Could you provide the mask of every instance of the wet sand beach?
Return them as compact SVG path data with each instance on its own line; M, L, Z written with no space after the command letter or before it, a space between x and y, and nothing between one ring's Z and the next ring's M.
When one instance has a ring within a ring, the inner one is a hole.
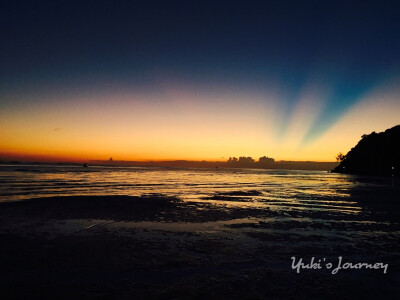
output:
M277 209L273 199L265 199L262 205L256 205L255 197L266 194L263 190L239 190L217 192L198 201L188 201L175 197L156 194L137 196L61 196L0 203L0 225L1 295L7 299L41 298L46 299L275 299L336 299L375 298L396 299L400 294L400 269L398 185L381 187L362 185L347 198L330 202L328 197L315 195L314 200L324 198L326 209L306 209L295 205L290 209ZM338 256L349 262L382 263L389 264L386 275L382 269L365 269L339 270L335 276L327 269L302 269L299 275L292 267L291 256L309 262L312 257L338 264ZM354 213L353 208L358 207L360 212ZM386 201L379 201L383 194Z

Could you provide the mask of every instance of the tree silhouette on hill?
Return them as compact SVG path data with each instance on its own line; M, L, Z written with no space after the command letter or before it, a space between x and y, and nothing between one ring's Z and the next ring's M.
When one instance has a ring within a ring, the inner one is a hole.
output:
M333 172L356 174L393 176L398 176L400 168L400 157L399 153L400 143L400 124L381 133L372 132L369 136L364 134L358 144L345 155L339 166L334 169Z

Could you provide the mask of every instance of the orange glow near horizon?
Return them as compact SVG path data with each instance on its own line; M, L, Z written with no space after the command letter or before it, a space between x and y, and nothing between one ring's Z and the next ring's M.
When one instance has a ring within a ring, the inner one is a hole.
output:
M256 159L264 155L280 160L334 161L338 152L346 152L358 142L362 134L367 134L373 131L378 132L399 124L400 108L398 85L393 83L378 88L362 99L316 141L305 146L301 146L302 139L314 123L323 106L321 100L328 91L315 88L311 85L303 90L290 118L286 119L280 108L279 95L272 93L268 95L224 93L202 94L176 88L167 90L160 98L145 94L125 93L116 93L68 98L49 99L36 104L34 100L30 104L14 108L6 107L0 111L0 159L8 160L74 161L97 160L107 160L111 157L115 160L174 160L178 159L219 161L226 160L231 156L251 156ZM280 123L288 123L286 133L281 137L277 134Z

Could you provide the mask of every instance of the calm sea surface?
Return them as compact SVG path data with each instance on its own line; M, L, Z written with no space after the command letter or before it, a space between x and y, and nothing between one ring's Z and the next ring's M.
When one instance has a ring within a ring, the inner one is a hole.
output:
M135 196L155 193L170 196L177 196L184 200L191 201L204 201L204 198L223 193L236 192L256 192L246 201L241 200L236 203L234 197L228 200L230 204L287 209L328 210L353 214L359 213L362 208L352 197L355 191L384 188L390 189L398 184L393 178L366 178L350 175L330 173L322 171L231 169L188 169L92 166L85 168L77 166L43 165L0 165L0 201L14 201L31 198L55 196L84 195L130 195Z

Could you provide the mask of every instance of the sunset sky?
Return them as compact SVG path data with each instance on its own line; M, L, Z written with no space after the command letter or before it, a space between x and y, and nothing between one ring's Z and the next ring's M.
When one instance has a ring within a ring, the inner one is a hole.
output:
M132 160L167 160L171 159L224 160L231 156L273 157L277 160L299 160L334 161L338 152L346 152L355 145L363 134L382 131L400 123L400 30L399 5L394 1L111 1L48 1L3 1L0 5L1 38L0 57L0 159L81 160L97 159Z

